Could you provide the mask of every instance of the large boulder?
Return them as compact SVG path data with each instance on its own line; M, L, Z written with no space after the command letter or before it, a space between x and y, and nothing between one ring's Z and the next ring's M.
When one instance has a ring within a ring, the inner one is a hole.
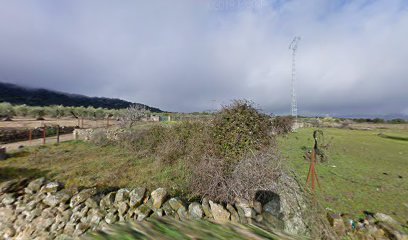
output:
M174 211L176 211L180 208L182 207L185 208L184 203L178 198L170 198L168 202L171 207Z
M222 223L228 222L230 218L230 214L222 205L212 202L213 201L209 201L210 206L211 210L213 216L215 221Z
M167 193L166 189L162 188L159 188L155 190L151 193L151 196L153 200L153 208L155 209L159 209L162 205L163 204L167 197Z

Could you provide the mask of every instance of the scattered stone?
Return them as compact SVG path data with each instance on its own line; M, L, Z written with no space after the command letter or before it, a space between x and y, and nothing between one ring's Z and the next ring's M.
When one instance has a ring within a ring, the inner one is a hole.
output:
M167 193L166 189L162 188L159 188L155 190L151 193L151 196L153 200L153 208L155 209L159 209L162 205L166 199L167 195Z
M335 231L339 236L344 236L346 231L346 228L343 219L340 215L332 213L328 213L327 216L329 222Z
M230 218L230 214L222 205L214 203L215 202L209 201L210 206L211 210L213 216L215 221L223 223L228 221Z
M137 189L133 189L129 194L130 202L129 206L132 208L136 208L141 205L142 202L145 196L146 192L146 188L135 188Z
M189 215L194 219L199 219L203 218L204 212L202 207L201 204L197 203L198 202L194 202L190 204L188 209L189 211Z

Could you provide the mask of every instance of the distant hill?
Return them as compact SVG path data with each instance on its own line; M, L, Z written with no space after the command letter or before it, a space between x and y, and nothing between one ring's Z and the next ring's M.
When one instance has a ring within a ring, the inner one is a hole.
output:
M82 95L61 92L43 89L28 88L13 84L0 82L0 102L8 102L12 104L24 104L32 106L44 106L55 105L72 106L76 107L81 106L87 107L92 106L96 108L101 107L111 109L117 109L126 108L134 104L145 107L152 112L162 112L162 110L139 103L134 103L119 99L99 97L90 97Z

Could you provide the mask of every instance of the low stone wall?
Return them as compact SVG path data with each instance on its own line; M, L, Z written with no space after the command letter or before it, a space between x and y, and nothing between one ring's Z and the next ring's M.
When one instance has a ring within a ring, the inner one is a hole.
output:
M0 239L74 239L81 236L88 231L103 230L108 230L110 225L120 221L141 221L153 217L167 217L182 221L187 221L191 219L206 219L220 223L233 222L245 224L252 223L274 229L283 230L288 233L296 233L300 236L305 236L307 232L299 231L305 227L301 217L289 211L292 199L287 198L283 195L276 195L264 204L254 201L237 200L235 204L219 204L205 198L200 202L187 203L176 197L171 197L163 187L150 192L146 188L122 189L106 193L98 193L96 188L84 189L80 191L64 189L62 184L57 182L48 182L43 178L39 178L32 181L26 179L6 181L0 184ZM387 239L408 240L407 235L403 233L402 225L389 216L381 213L372 214L367 213L366 218L355 222L344 215L328 213L328 219L334 230L340 238L361 239Z
M221 205L205 198L200 202L193 202L188 204L176 197L170 197L165 188L159 188L151 192L144 188L122 189L104 194L100 193L94 188L72 191L63 188L63 184L56 182L47 182L43 177L32 181L26 179L6 181L0 185L0 237L7 239L63 239L80 236L88 231L103 230L110 224L120 221L142 221L147 218L167 216L182 221L190 219L209 219L221 223L229 221L243 223L258 223L283 228L284 223L276 216L280 214L277 209L278 203L272 201L263 205L257 201L251 202L240 200L235 204Z

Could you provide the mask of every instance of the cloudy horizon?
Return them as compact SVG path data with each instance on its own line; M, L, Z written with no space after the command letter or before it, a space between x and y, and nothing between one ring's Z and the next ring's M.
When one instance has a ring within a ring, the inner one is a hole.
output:
M375 1L317 0L313 1L225 0L130 1L72 0L10 1L0 0L0 81L85 95L119 98L142 103L169 111L186 112L212 110L235 99L250 99L266 112L285 114L290 112L291 51L287 48L294 36L301 36L297 53L297 80L296 85L299 114L340 115L364 114L371 115L402 114L408 115L408 69L405 65L408 61L408 2L401 0Z

